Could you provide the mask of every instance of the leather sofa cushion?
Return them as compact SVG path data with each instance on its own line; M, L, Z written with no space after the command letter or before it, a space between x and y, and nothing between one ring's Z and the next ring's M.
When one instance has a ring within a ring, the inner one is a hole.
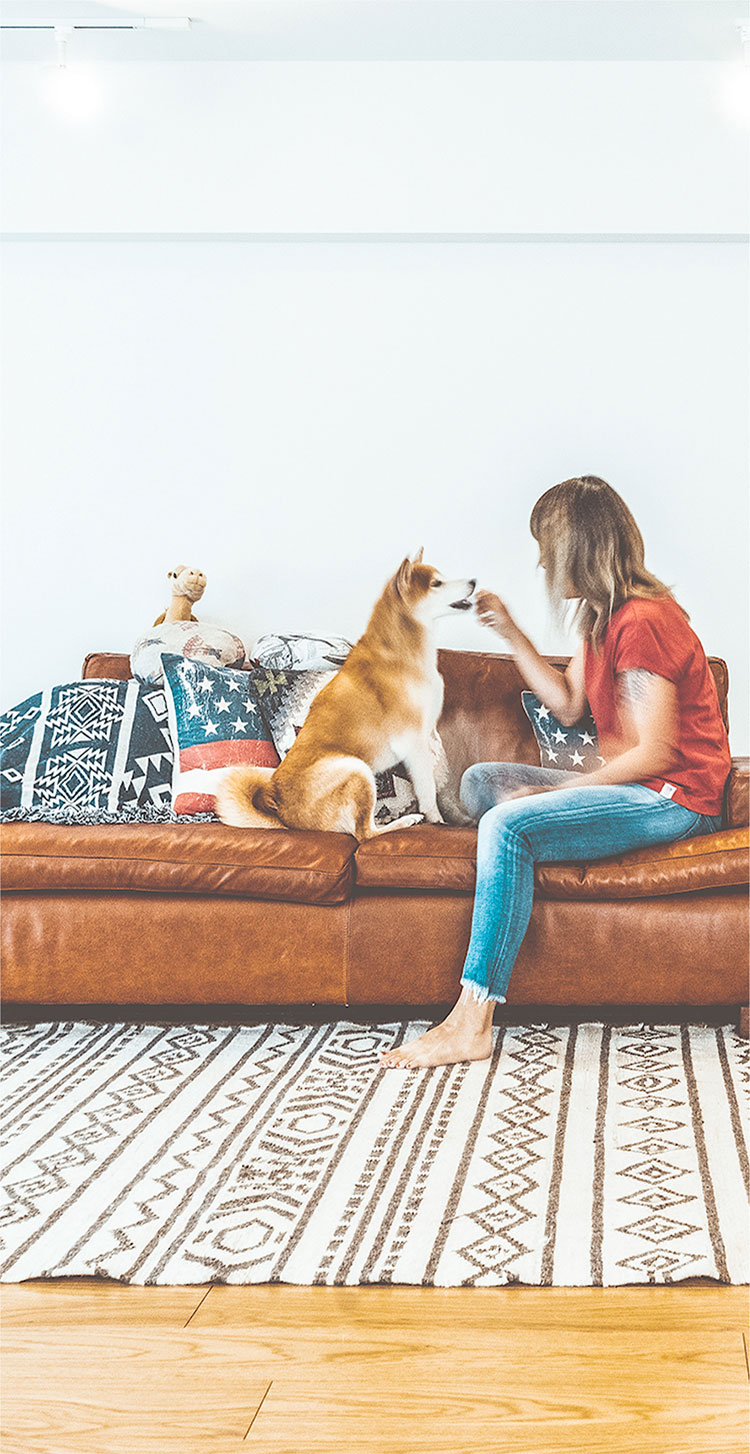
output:
M260 829L232 829L219 823L179 824L56 825L41 822L4 824L0 831L4 890L38 893L68 891L122 892L131 891L161 894L230 896L313 904L337 904L350 898L356 840L347 834Z
M551 899L612 899L651 897L748 884L748 830L741 827L590 863L537 864L534 883L540 896ZM394 831L359 846L355 860L357 888L373 889L428 890L473 893L475 881L476 829L420 824L412 828Z
M355 877L358 888L418 890L422 889L473 894L476 874L476 828L421 824L410 828L399 829L359 844L355 857Z
M535 871L536 888L547 898L561 900L644 898L748 885L748 855L749 833L748 828L735 828L663 845L658 845L592 863L538 864Z
M732 762L732 766L727 783L725 806L725 819L727 826L734 827L748 825L750 821L750 757L735 757Z

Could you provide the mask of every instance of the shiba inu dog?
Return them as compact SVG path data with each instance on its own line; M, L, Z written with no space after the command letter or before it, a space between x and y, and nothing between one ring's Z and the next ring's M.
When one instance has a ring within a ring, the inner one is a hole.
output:
M366 630L346 658L338 673L316 696L294 744L275 770L247 765L229 770L217 792L217 812L225 825L247 827L282 827L346 832L362 840L421 821L443 822L437 798L445 782L444 756L436 728L443 701L443 680L438 671L434 624L443 615L472 609L476 580L446 580L435 567L423 563L422 548L414 559L405 558L377 601ZM404 761L412 781L421 812L380 826L373 819L376 796L375 773L392 767ZM450 804L445 804L454 821L467 821Z

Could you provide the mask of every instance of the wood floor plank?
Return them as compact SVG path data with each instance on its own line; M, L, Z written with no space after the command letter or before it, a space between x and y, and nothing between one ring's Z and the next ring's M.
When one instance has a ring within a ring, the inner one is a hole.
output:
M122 1454L147 1454L198 1449L206 1441L223 1441L224 1448L238 1449L272 1382L251 1348L235 1337L229 1347L221 1333L193 1334L190 1329L136 1330L129 1326L105 1332L98 1325L56 1332L15 1333L10 1347L6 1346L2 1362L2 1448L15 1439L27 1451L71 1450L81 1454L112 1448Z
M514 1328L577 1330L591 1334L608 1329L654 1329L695 1331L746 1330L750 1314L750 1288L709 1284L619 1288L540 1288L514 1285L506 1288L421 1288L401 1286L323 1287L260 1284L248 1286L213 1285L193 1317L192 1326L207 1327L274 1325L293 1333L318 1329L324 1337L332 1326L389 1330L442 1326L459 1339L483 1329Z
M30 1331L36 1328L47 1329L53 1324L60 1329L81 1324L150 1327L163 1326L181 1329L196 1312L210 1289L208 1285L149 1287L129 1286L106 1280L72 1278L28 1281L20 1283L0 1284L0 1319L6 1332L18 1328Z
M684 1454L747 1454L748 1376L745 1338L750 1290L705 1284L608 1289L442 1289L399 1287L314 1288L286 1285L137 1288L85 1279L5 1285L0 1291L6 1349L0 1367L5 1382L3 1454L259 1454Z
M317 1454L747 1454L747 1420L730 1416L705 1422L684 1423L672 1418L639 1424L632 1420L614 1423L596 1417L568 1426L551 1428L548 1424L529 1423L520 1427L499 1419L474 1430L459 1421L439 1430L428 1416L418 1428L403 1420L396 1430L374 1418L366 1427L355 1428L351 1423L319 1438L306 1421L290 1436L257 1421L241 1448L249 1454Z
M509 1365L515 1386L536 1388L541 1366L546 1380L567 1388L573 1375L578 1386L640 1381L653 1378L655 1368L665 1368L675 1392L681 1387L688 1403L698 1396L695 1383L705 1377L744 1387L748 1380L742 1333L736 1329L711 1332L606 1330L595 1333L557 1329L519 1329L498 1324L488 1329L467 1328L465 1338L452 1328L423 1324L419 1327L382 1329L331 1324L307 1329L258 1322L212 1330L198 1329L209 1345L212 1335L222 1339L227 1358L253 1359L262 1373L275 1380L302 1377L310 1388L360 1379L378 1388L383 1377L390 1378L395 1365L416 1384L420 1379L435 1380L462 1367L462 1349L470 1349L471 1377L481 1389L502 1361Z
M720 1339L708 1350L700 1338L659 1349L659 1338L630 1335L621 1348L585 1345L562 1349L549 1346L502 1348L495 1359L476 1358L474 1347L452 1370L429 1359L380 1360L379 1374L368 1360L347 1360L338 1372L317 1365L310 1373L278 1373L248 1436L248 1444L268 1454L291 1454L305 1429L305 1450L312 1454L331 1450L396 1451L405 1454L491 1450L585 1452L627 1450L629 1454L648 1449L664 1454L718 1454L718 1450L746 1454L748 1401L741 1336L735 1334L732 1347Z
M37 1428L20 1436L5 1434L2 1439L2 1454L132 1454L180 1454L247 1454L249 1444L243 1439L215 1434L189 1435L152 1423L147 1432L135 1436L127 1426L111 1425L104 1419L100 1422L88 1420L86 1426ZM297 1446L294 1454L301 1454Z

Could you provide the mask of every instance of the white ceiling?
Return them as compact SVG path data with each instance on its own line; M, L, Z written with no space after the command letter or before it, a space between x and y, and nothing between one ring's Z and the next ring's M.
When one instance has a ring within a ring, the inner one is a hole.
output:
M134 8L98 0L0 0L0 24L34 19L78 19L191 16L193 23L189 32L129 31L80 31L71 41L70 58L114 63L217 61L726 61L741 57L737 23L750 24L749 0L141 0ZM49 32L2 31L2 59L42 63L54 56L54 41Z

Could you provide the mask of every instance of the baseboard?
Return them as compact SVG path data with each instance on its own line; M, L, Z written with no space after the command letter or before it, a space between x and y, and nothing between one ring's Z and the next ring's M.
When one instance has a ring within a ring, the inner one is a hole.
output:
M199 1024L256 1024L268 1021L291 1024L324 1024L343 1019L364 1024L395 1020L441 1020L452 1004L294 1005L282 1004L255 1006L232 1004L171 1005L163 1004L31 1004L9 1003L2 1007L2 1020L8 1024L66 1020L80 1020L104 1022ZM495 1007L494 1024L539 1024L561 1025L600 1020L612 1025L626 1025L634 1022L651 1024L694 1023L716 1025L738 1022L740 1008L736 1003L725 1005L590 1005L551 1005L503 1004Z

